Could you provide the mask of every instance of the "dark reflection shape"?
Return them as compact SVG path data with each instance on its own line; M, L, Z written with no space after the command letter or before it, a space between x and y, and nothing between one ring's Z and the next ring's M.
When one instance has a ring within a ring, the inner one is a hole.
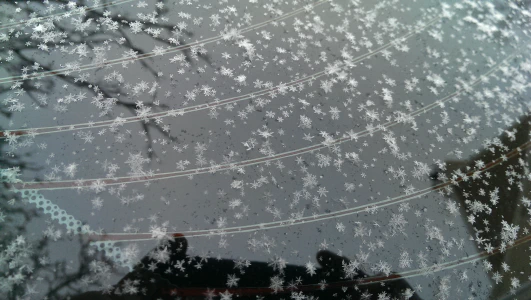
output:
M531 181L523 175L529 166L529 156L527 151L521 151L519 155L510 157L498 166L488 170L489 176L482 175L478 180L470 178L466 181L462 181L457 185L452 185L451 195L459 205L459 211L479 252L486 250L489 244L493 247L503 247L501 236L504 221L513 226L519 226L518 236L525 235L524 228L529 225L528 209L521 201L523 197L530 197ZM529 263L521 263L529 257L528 247L513 247L497 255L490 255L486 260L492 265L492 269L487 272L490 279L496 271L504 277L502 281L497 283L491 278L492 287L489 296L485 295L485 299L513 299L519 295L518 299L531 299L531 287L527 278L523 279L520 274L530 274L531 268ZM502 155L530 141L531 125L531 116L526 116L519 119L514 125L507 129L499 136L497 145L491 145L476 155L466 160L446 160L446 170L439 170L433 174L435 178L444 173L450 180L456 171L460 169L464 173L477 169L477 162L482 161L487 164L497 159ZM520 279L521 286L517 289L511 286L511 277L516 277ZM509 273L503 270L502 263L506 263L510 268ZM473 212L476 208L475 218L472 222L469 218ZM515 183L509 185L510 180Z
M240 269L235 266L234 260L228 259L203 258L199 256L187 256L186 252L188 245L187 241L183 236L158 246L141 260L139 264L116 285L114 290L106 293L98 291L84 293L70 298L74 300L103 299L102 300L121 299L125 300L146 299L220 299L292 299L292 293L304 295L304 299L334 299L339 297L349 299L363 299L362 294L372 294L371 299L375 298L384 293L392 299L408 299L403 296L406 290L413 290L406 280L395 274L381 278L394 279L383 284L378 280L358 288L354 286L362 279L370 278L365 272L358 270L357 275L350 278L344 278L343 265L351 262L348 258L340 256L330 251L322 250L317 253L316 259L320 267L315 270L315 274L309 276L305 266L293 265L286 265L282 271L276 270L267 262L251 261ZM124 295L127 291L127 287L132 282L136 282L140 293L135 295ZM275 289L271 288L271 278L278 276L284 281L282 288ZM235 274L239 279L236 286L227 288L227 278L228 274ZM288 286L288 282L300 281L299 285ZM320 283L326 280L326 287L323 289ZM415 293L410 299L420 300ZM163 263L159 260L166 254ZM183 265L185 270L179 269Z

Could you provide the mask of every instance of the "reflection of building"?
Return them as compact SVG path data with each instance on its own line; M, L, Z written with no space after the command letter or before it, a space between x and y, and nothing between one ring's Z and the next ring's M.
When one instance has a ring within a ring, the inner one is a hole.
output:
M522 203L521 198L526 196L530 199L531 182L521 174L526 173L528 157L525 150L519 155L515 156L489 170L490 177L482 175L480 179L470 179L466 182L460 182L458 186L453 185L452 196L459 202L461 215L466 223L470 234L474 239L479 251L484 251L486 244L490 243L494 247L501 246L502 221L519 226L518 237L523 236L524 228L529 226L527 209ZM519 278L522 286L527 286L528 279L531 269L529 258L528 245L523 245L518 247L512 248L501 254L490 256L487 260L493 265L488 277L498 270L503 277L503 281L497 285L492 279L491 299L500 299L507 295L511 288L511 277ZM447 167L446 174L449 179L455 171L460 170L466 173L471 170L477 169L476 162L480 160L487 164L528 141L531 130L531 117L525 117L508 129L498 138L502 142L495 146L491 146L467 160L459 161L446 160ZM481 211L482 207L488 209L477 213L473 224L467 219L472 213L473 208ZM526 291L519 290L518 295L524 299L531 299L529 287ZM490 194L497 188L498 202L495 206L491 201L491 197L496 198L496 193ZM510 268L509 272L504 271L501 266L504 261ZM476 240L477 236L489 240L481 243ZM514 138L510 137L508 133L514 134ZM493 209L489 214L488 208ZM508 183L514 181L513 185Z

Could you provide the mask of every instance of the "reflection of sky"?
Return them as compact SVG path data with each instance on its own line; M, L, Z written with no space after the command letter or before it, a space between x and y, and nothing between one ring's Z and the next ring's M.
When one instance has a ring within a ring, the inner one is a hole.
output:
M392 57L399 65L394 67L380 55L364 60L347 73L359 82L355 92L344 93L345 83L336 83L332 92L325 94L319 87L322 77L300 92L289 92L273 99L265 108L248 113L248 119L242 120L236 114L250 104L249 100L238 102L232 110L220 109L218 119L210 119L207 110L163 119L178 142L163 147L160 143L165 137L153 127L145 138L138 133L143 130L140 122L126 124L119 131L126 139L120 144L109 131L99 136L98 129L91 130L96 139L86 144L75 131L37 136L34 141L35 145L46 143L47 149L33 148L28 160L44 168L40 172L24 171L23 180L44 179L54 165L76 163L80 166L77 178L101 178L106 175L102 167L105 160L119 165L116 176L125 176L130 171L125 163L131 152L148 157L148 146L154 151L153 159L143 167L158 173L175 171L178 160L189 160L195 169L194 145L206 143L205 159L221 163L224 156L235 150L234 162L263 156L257 148L248 151L243 143L253 136L261 145L265 140L253 134L265 124L275 135L270 140L276 154L321 142L320 130L338 137L349 130L362 131L368 123L357 106L370 100L374 103L373 109L379 111L381 124L395 110L406 111L400 103L408 99L414 109L428 105L455 91L459 79L467 80L483 74L514 51L515 43L510 39L493 38L484 41L478 40L478 32L472 24L456 25L456 21L445 20L408 39L409 52L403 54L391 47ZM362 160L358 165L345 162L340 173L334 167L322 168L311 164L316 161L315 154L302 154L309 172L317 176L319 185L328 189L327 197L320 199L320 209L311 209L311 200L302 200L291 210L294 193L302 188L304 174L294 158L282 159L285 169L279 170L275 165L246 167L245 174L202 174L190 179L183 177L129 185L121 193L121 198L144 194L143 200L124 206L117 195L60 190L42 191L43 195L95 229L102 228L107 232L122 232L127 225L147 233L153 223L147 217L158 214L158 224L168 220L170 232L214 228L220 217L226 217L228 227L273 221L273 215L265 211L267 206L280 208L283 220L295 212L304 211L304 215L319 214L346 208L337 200L344 199L352 207L404 194L404 187L385 172L390 166L403 168L409 173L406 185L413 184L417 190L432 186L431 180L414 180L410 174L416 160L432 166L436 161L457 160L453 150L461 149L463 159L473 156L485 139L499 136L522 112L515 109L519 105L515 100L505 105L493 98L480 100L464 95L416 118L418 131L402 123L391 128L401 152L412 157L401 161L389 154L378 153L387 146L381 132L340 145L342 152L357 152ZM270 251L285 258L289 263L302 264L314 259L319 244L326 239L331 249L351 258L362 249L366 252L369 243L382 240L385 246L370 253L370 262L385 260L397 267L400 251L408 251L413 259L419 251L426 252L431 263L441 258L439 242L426 240L424 225L429 222L438 226L445 237L465 240L463 250L453 250L444 260L453 260L477 251L463 218L450 216L444 209L444 197L435 192L409 202L410 210L401 212L398 205L386 207L377 214L361 213L335 220L227 236L228 248L219 249L219 238L189 238L195 255L210 252L215 256L264 261L273 256L262 251L248 251L248 239L263 239L264 235L276 240L277 246ZM311 62L293 61L290 54L298 50L296 44L290 45L286 38L298 38L293 29L293 19L289 18L280 26L270 25L244 35L255 45L267 43L258 33L265 29L274 37L267 42L268 48L257 46L257 53L264 57L253 61L256 67L241 68L243 51L230 43L222 41L205 45L212 65L201 59L195 60L183 75L176 75L179 65L168 63L170 55L143 60L163 76L154 76L142 63L131 63L126 70L115 66L128 83L157 82L160 87L154 95L143 93L135 96L122 84L108 87L102 78L112 70L99 69L87 71L102 89L124 89L111 95L127 103L160 101L160 110L181 108L187 91L206 84L217 89L216 98L223 99L255 91L254 81L290 82L297 77L318 72L337 59L347 41L330 26L330 40L301 26L301 32L314 35L322 43L320 48L309 44L305 51ZM104 120L91 102L91 91L73 87L54 77L54 87L49 95L49 107L32 110L29 97L21 97L28 107L24 112L12 115L13 128L65 125ZM341 26L345 18L354 36L361 37L365 32L378 31L378 22L393 17L401 24L400 35L409 32L417 20L428 21L439 15L439 7L428 1L400 4L381 9L372 28L360 28L355 16L336 17L326 4L314 10L328 25ZM217 35L220 29L212 30L205 18L217 10L178 6L166 13L169 20L179 20L177 13L182 10L205 17L203 26L192 26L189 42ZM88 99L70 105L67 112L60 114L52 109L58 98L85 91ZM392 214L403 213L407 223L405 233L386 238L387 224ZM35 60L47 62L54 70L74 57L56 53L49 55L27 53ZM222 65L247 76L247 86L235 87L234 80L215 73ZM237 4L238 10L252 12L253 24L270 18L262 15L262 6ZM427 88L433 85L425 79L431 72L441 75L447 84L435 95ZM150 37L128 35L135 46L149 52L155 44ZM239 198L250 210L239 220L233 216L242 208L229 209L229 200ZM491 89L490 84L505 89L504 75L497 73L490 83L477 85L477 90ZM417 77L422 92L405 93L403 81ZM434 293L428 286L434 278L413 278L413 286L419 283L425 288L420 295L428 297ZM393 106L389 109L376 91L382 92L382 88L393 89ZM109 10L133 18L138 9L123 5ZM352 236L358 222L372 231L370 236L363 238ZM470 277L479 282L490 282L482 268L478 266ZM300 115L312 116L313 124L310 130L299 127ZM118 105L111 118L132 116L132 112ZM250 183L264 175L270 183L253 190ZM52 253L59 259L70 255L60 243ZM91 200L96 197L104 198L104 207L99 211L92 208ZM110 55L120 56L127 48L111 43ZM465 144L458 142L473 127L477 132L476 136ZM397 89L377 82L385 76L396 80ZM237 189L230 189L234 179L245 182L244 195ZM328 112L331 107L339 107L341 118L332 121ZM289 116L281 122L267 116L269 111L279 116L286 110ZM296 16L304 23L316 19L313 13ZM193 105L214 100L199 94ZM429 32L443 32L443 42L436 41ZM155 243L142 241L139 245L146 252ZM355 191L346 193L344 183L355 183ZM321 107L327 114L319 118L312 107ZM304 132L315 136L313 142L301 140ZM467 117L481 117L478 124L467 124ZM343 234L335 228L339 221L348 227ZM497 113L490 118L484 114L487 105ZM329 61L315 64L324 50ZM442 126L442 110L448 114L449 124ZM467 13L457 10L454 18L459 21ZM362 47L357 53L351 49L354 58L368 51ZM382 40L386 43L397 37L384 34ZM40 233L43 224L35 221L35 232ZM287 13L299 6L286 6L281 9ZM289 50L288 54L278 53L277 46ZM225 119L234 119L234 126L224 124ZM232 54L231 60L222 58L224 52ZM301 98L311 104L303 110ZM180 153L171 147L189 147ZM205 68L205 73L195 72L199 66ZM175 73L173 86L168 75ZM502 120L500 113L505 113L509 121ZM444 223L449 220L454 222L452 228ZM519 45L527 45L523 36ZM320 152L335 157L328 150ZM227 194L218 196L220 188ZM87 57L81 64L91 63ZM445 141L436 141L439 134ZM102 34L98 39L111 38ZM372 9L371 3L362 5Z

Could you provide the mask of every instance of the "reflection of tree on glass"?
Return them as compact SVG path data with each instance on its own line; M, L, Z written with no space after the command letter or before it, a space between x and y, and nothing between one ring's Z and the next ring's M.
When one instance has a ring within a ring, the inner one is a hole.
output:
M33 27L31 22L11 22L3 26L2 38L9 43L9 48L1 50L8 58L9 63L5 69L11 76L0 79L5 87L0 89L1 94L13 94L13 90L18 90L15 95L26 94L34 101L33 106L44 108L56 101L48 98L60 87L78 89L78 95L70 94L58 100L53 109L61 114L67 112L69 104L85 100L89 94L93 94L92 103L100 109L100 117L106 116L111 117L116 106L126 108L130 113L140 115L159 109L167 110L168 106L155 100L158 94L157 85L153 85L147 94L153 100L134 103L127 101L127 92L123 90L124 77L115 71L104 77L90 79L93 75L81 72L85 70L105 68L110 63L106 57L112 43L119 43L118 47L128 49L124 57L112 63L120 63L125 66L132 61L138 60L154 81L160 75L156 70L156 66L148 58L161 55L134 44L133 39L120 24L129 24L133 33L140 33L133 30L140 19L100 12L101 9L123 5L130 1L113 1L106 4L92 6L84 1L75 3L61 0L51 0L43 4L38 1L29 1L19 9L19 2L7 2L3 14L16 12L17 16L23 12L32 18L37 26ZM153 20L149 28L158 32L164 30L170 32L172 37L165 39L156 34L148 35L153 42L170 46L174 44L186 46L179 50L184 56L180 63L192 67L199 58L211 66L210 58L196 46L187 46L181 36L193 37L193 33L176 25L168 24L164 15L168 10L162 4L155 17L165 20L166 25ZM74 55L74 61L67 63L59 69L52 67L57 65L54 61L40 55L40 51L51 52L47 43L55 43L66 54ZM149 137L151 127L171 140L175 139L157 122L141 122L142 127ZM69 7L69 13L47 14L41 19L36 18L38 12L47 6L52 7L56 5L61 8ZM21 112L25 105L12 96L4 99L10 112ZM84 67L83 62L92 57L91 62ZM102 25L92 26L94 21ZM101 30L100 26L104 26L108 30ZM148 149L152 140L148 138ZM156 153L149 152L150 157ZM148 88L141 88L142 92ZM10 134L17 135L17 131ZM30 36L24 33L31 32Z

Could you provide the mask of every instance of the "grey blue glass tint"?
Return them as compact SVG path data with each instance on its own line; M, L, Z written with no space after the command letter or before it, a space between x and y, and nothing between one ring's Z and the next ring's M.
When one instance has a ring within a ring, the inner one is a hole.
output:
M28 0L0 2L0 299L366 299L531 299L531 66L531 1L341 0Z

